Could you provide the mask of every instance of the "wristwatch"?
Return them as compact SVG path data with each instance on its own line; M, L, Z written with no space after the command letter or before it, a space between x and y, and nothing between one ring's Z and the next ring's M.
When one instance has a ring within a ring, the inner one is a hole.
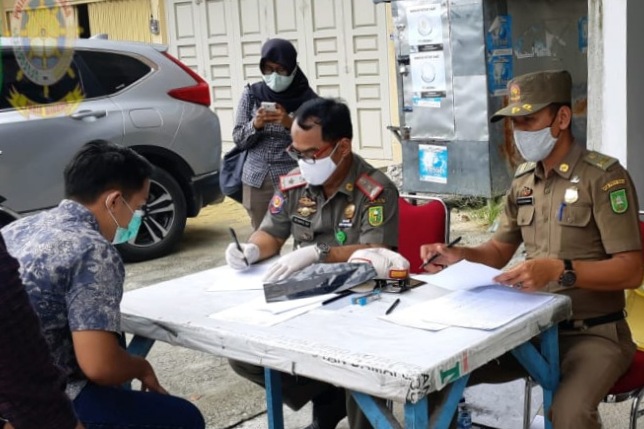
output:
M572 261L564 258L564 270L559 279L559 284L563 287L571 287L575 285L577 278L576 274L573 268Z
M318 256L318 262L324 262L328 256L329 253L331 248L328 244L324 243L317 243L315 246Z

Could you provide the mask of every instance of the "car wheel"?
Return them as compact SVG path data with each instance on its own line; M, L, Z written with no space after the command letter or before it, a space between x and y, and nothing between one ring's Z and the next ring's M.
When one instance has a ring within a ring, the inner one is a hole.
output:
M168 254L174 250L179 243L186 224L187 213L185 197L180 187L174 178L164 170L158 167L154 167L150 183L150 190L147 204L143 208L144 214L138 234L134 241L117 246L125 262L137 262L157 258Z

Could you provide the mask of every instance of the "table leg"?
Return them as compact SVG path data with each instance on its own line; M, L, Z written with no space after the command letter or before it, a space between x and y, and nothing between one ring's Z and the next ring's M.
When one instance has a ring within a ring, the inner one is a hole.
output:
M146 357L147 356L155 341L155 340L150 339L136 335L135 335L127 346L127 350L129 354L142 357Z
M284 425L283 415L282 386L281 376L280 372L265 367L265 384L267 407L269 429L283 429Z
M558 338L558 328L556 325L541 333L541 348L540 352L529 342L523 344L512 350L512 353L528 372L532 378L540 384L543 390L544 404L545 428L552 429L552 423L548 417L554 394L558 386L559 380L559 361Z
M439 414L435 422L434 429L448 429L452 420L454 417L459 402L462 397L470 375L466 374L449 385L444 388L449 390L443 406L436 410Z
M377 401L372 397L363 393L354 391L350 391L360 408L368 419L374 429L399 429L402 427L395 419L391 411L383 401ZM427 420L427 408L424 408L425 424L424 426L410 426L413 427L425 429ZM418 404L409 404L412 408Z
M548 417L553 400L554 394L558 386L560 377L559 355L558 332L558 328L557 325L549 329L542 334L541 348L541 352L545 359L549 363L551 384L551 388L543 391L544 405L544 413L546 417L546 429L552 429L552 423Z

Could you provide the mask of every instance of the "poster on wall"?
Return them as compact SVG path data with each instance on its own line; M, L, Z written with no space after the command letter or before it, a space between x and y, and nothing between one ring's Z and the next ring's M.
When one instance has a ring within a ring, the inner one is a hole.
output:
M513 72L512 21L511 16L507 15L499 15L494 19L487 32L486 37L486 48L489 54L487 62L488 88L489 93L493 96L502 96L507 95L507 84L514 76Z
M407 10L408 36L409 46L434 45L440 45L442 48L443 40L443 33L441 15L441 4L429 4L421 6L409 7Z
M509 81L513 78L513 60L512 55L500 55L498 56L493 56L488 59L488 85L490 94L497 96L502 96L508 94L507 86Z
M412 100L414 106L435 107L440 107L441 99L446 98L446 92L445 65L444 54L442 50L410 54L410 63L413 93Z
M434 145L423 144L419 144L419 152L418 156L419 164L419 177L420 181L447 184L448 168L448 156L447 147Z
M506 15L500 15L495 18L488 30L486 36L486 43L488 52L492 55L512 55L512 27L511 29L512 22L511 17Z

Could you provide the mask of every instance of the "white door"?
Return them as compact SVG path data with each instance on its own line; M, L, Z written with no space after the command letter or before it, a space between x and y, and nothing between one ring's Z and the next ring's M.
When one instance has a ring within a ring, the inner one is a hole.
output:
M225 150L232 145L232 131L236 106L245 84L255 82L262 78L258 67L262 45L269 37L279 37L290 40L297 47L299 64L309 79L311 87L322 96L340 97L346 101L351 110L354 127L354 150L369 159L392 159L391 138L385 127L390 122L386 26L385 8L375 6L371 0L217 0L167 0L169 39L173 52L210 82L214 95L213 107L220 117Z

